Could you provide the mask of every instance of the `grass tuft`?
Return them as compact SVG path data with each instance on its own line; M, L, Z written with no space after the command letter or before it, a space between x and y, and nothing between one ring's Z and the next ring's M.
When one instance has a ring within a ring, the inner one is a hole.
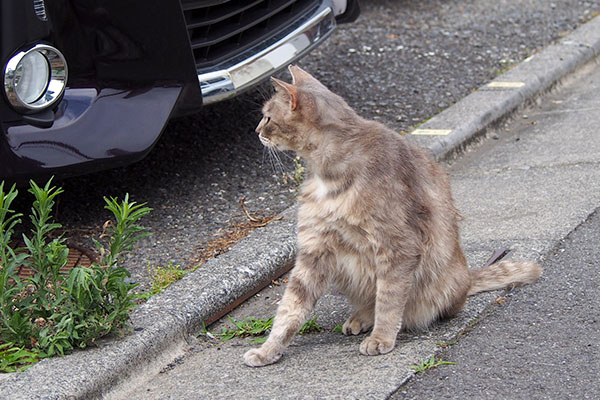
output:
M299 334L306 334L316 332L320 332L324 329L319 325L317 323L317 317L316 317L312 319L303 324L299 331Z
M253 337L250 343L264 343L267 337L263 337L272 327L274 318L262 319L252 317L248 317L238 321L232 317L228 316L231 325L227 325L223 327L220 333L211 333L203 326L201 333L197 336L206 336L212 339L217 339L221 341L226 341L235 338ZM317 322L317 316L303 324L299 331L299 334L305 334L322 331L323 329Z
M453 362L442 360L436 360L433 355L427 360L423 361L419 364L415 364L410 367L417 373L422 373L430 369L433 369L443 365L455 365L455 363Z
M175 282L183 278L189 272L178 265L174 265L171 261L167 266L163 267L159 266L152 269L149 268L148 275L149 273L151 284L150 295L158 294Z

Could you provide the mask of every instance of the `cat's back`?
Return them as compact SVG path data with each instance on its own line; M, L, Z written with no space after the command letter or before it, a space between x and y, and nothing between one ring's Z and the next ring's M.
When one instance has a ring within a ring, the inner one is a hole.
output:
M327 149L329 159L326 167L310 173L301 190L300 204L315 213L326 214L346 214L352 209L359 211L365 208L370 208L390 197L397 198L406 191L407 186L415 188L421 184L414 179L423 179L417 176L421 172L431 170L430 160L420 148L406 140L397 133L377 122L362 119L344 133L339 141Z
M361 119L334 149L342 153L330 156L337 161L331 163L330 167L320 173L313 172L303 185L300 197L300 219L311 220L315 225L320 221L324 223L323 229L328 229L328 225L345 222L350 225L365 226L371 223L399 225L397 219L404 219L408 216L414 219L421 219L424 212L435 211L455 213L447 175L425 151L396 132L377 122Z
M414 188L439 185L443 181L447 180L447 175L427 151L397 132L376 121L365 121L364 127L363 148L367 156L364 161L365 165L364 169L369 181L375 184L380 184L390 189L399 184L404 188L408 186Z

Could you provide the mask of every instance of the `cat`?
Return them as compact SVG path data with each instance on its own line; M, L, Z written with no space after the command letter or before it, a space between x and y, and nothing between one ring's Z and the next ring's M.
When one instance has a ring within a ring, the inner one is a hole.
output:
M292 76L292 84L272 78L276 93L263 105L263 117L256 130L263 145L276 150L293 150L304 159L310 174L303 184L299 197L298 222L298 247L295 265L277 311L271 332L264 345L244 353L244 362L250 366L263 366L278 361L289 343L330 283L349 298L355 312L343 323L342 332L349 336L371 331L358 348L363 355L385 354L393 350L399 329L422 330L438 319L453 317L462 309L468 295L520 283L531 283L541 275L540 265L527 261L500 261L485 268L469 270L459 240L459 213L455 207L447 173L420 148L380 123L364 119L355 113L341 97L333 93L306 71L293 65L288 68Z

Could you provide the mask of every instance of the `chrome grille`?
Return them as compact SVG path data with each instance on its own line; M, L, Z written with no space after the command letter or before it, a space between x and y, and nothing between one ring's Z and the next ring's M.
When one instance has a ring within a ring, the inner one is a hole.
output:
M46 9L45 5L44 0L33 0L33 3L34 11L36 15L39 19L43 21L47 21Z
M284 32L290 25L299 20L319 5L319 0L241 0L219 1L181 0L191 45L193 51L197 69L203 68L221 63L230 59L265 40Z

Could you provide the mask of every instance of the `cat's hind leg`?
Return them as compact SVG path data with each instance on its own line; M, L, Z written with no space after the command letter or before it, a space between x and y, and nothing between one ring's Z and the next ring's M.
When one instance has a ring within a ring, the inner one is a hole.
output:
M375 313L375 271L372 258L363 256L357 252L346 251L342 253L337 253L337 258L338 264L333 282L335 287L348 298L353 307L353 313L345 322L342 327L342 333L345 335L357 335L361 333L369 331L374 325ZM343 247L341 243L338 247Z
M404 328L410 331L418 331L427 329L434 321L455 316L463 307L467 298L468 291L471 286L471 278L464 255L457 242L451 259L445 259L430 257L423 259L413 281L404 312Z
M369 331L373 327L374 323L374 304L370 304L358 310L353 313L345 322L342 327L342 333L345 335L357 335L361 333Z

